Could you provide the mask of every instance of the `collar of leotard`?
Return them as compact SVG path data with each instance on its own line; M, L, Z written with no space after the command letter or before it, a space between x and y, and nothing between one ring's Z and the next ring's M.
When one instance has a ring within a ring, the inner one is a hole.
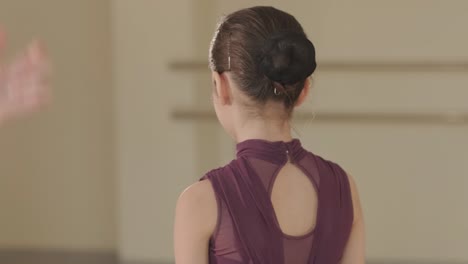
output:
M238 143L236 147L237 151L237 158L247 157L251 157L274 162L282 163L288 160L293 161L303 154L305 150L303 148L301 143L299 139L294 139L288 142L280 141L270 141L258 139L250 139Z

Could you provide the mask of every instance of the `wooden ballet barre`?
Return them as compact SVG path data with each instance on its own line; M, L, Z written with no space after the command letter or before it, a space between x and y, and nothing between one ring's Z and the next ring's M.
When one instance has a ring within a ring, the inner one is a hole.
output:
M359 112L320 112L316 113L302 112L296 112L292 118L296 121L308 121L320 123L383 123L406 124L419 124L428 125L432 124L445 125L468 125L468 113L381 113ZM212 121L216 120L216 116L213 111L184 109L179 109L172 112L171 116L174 120L191 121Z
M468 61L426 61L422 60L420 61L326 61L318 62L318 71L339 72L409 72L468 72ZM179 61L173 61L168 64L169 69L176 71L195 71L208 70L208 62L203 60L181 60Z

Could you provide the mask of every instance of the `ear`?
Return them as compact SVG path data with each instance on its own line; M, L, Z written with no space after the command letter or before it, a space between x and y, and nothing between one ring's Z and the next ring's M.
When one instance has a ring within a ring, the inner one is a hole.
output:
M304 84L304 86L295 104L296 107L301 105L306 99L309 93L310 89L310 78L307 78Z
M227 105L231 104L231 98L230 83L228 78L225 73L212 72L212 77L214 88L214 95L219 99L221 104L223 105Z

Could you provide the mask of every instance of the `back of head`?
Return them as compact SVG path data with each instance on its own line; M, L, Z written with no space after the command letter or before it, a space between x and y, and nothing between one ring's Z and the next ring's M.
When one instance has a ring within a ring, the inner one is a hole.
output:
M284 102L286 109L291 110L304 87L305 81L316 70L315 49L313 45L308 39L303 29L299 23L292 15L272 7L259 6L240 10L226 16L219 22L210 47L210 68L214 71L221 73L228 71L240 89L256 102L263 104L270 100Z

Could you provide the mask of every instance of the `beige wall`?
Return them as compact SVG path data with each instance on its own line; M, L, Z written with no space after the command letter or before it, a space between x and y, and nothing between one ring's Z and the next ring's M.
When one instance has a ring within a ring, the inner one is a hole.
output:
M191 23L192 16L190 1L164 1L142 0L137 1L117 0L113 2L114 49L115 67L114 77L117 96L118 148L119 192L120 215L119 220L119 239L121 256L126 259L135 259L164 260L172 258L172 228L173 210L178 193L187 185L195 180L193 158L194 151L191 125L174 123L169 118L169 112L175 104L189 104L195 92L192 88L190 74L179 76L171 73L167 68L167 62L173 58L182 57L190 57L192 40Z
M39 36L46 44L54 63L54 102L46 111L26 120L20 120L0 130L0 248L55 249L75 249L106 250L115 248L115 193L113 132L113 111L110 69L109 1L81 0L77 1L49 0L34 1L24 0L1 0L0 5L0 23L9 33L9 55L27 43L32 36Z

